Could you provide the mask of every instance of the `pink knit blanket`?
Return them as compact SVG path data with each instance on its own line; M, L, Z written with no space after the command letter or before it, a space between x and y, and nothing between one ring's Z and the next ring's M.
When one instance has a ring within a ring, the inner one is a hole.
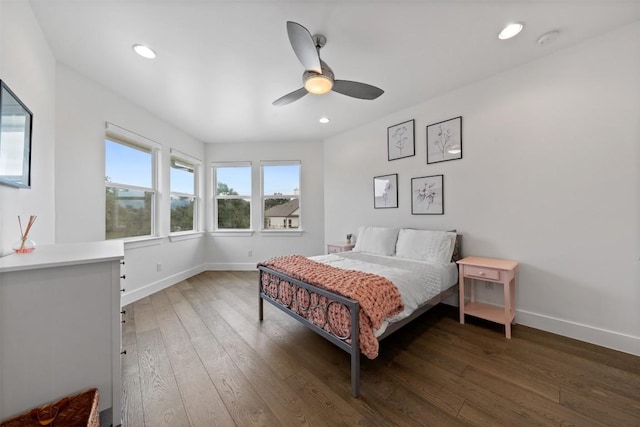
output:
M374 274L357 271L341 269L314 261L299 255L272 258L259 264L285 274L298 280L358 301L360 306L359 321L360 351L371 359L378 356L379 344L372 330L379 328L384 320L405 310L398 288L386 278ZM329 325L341 325L341 330L349 330L350 323L348 310L331 310L327 313ZM283 299L289 299L298 289L291 289L291 284L287 283L286 292L273 292ZM315 301L303 302L304 305L322 303L323 298L314 294L310 297ZM292 309L300 314L299 303ZM311 312L307 317L315 315ZM282 286L282 282L275 285Z

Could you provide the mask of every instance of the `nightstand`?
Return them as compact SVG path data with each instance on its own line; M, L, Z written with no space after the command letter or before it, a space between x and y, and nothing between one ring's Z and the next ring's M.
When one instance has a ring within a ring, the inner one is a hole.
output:
M354 248L355 244L351 243L344 242L340 242L338 243L331 243L327 245L327 253L331 254L332 253L337 253L341 252L350 251Z
M511 325L515 317L515 274L519 262L508 260L477 257L466 257L456 262L459 266L459 289L460 323L464 324L466 314L505 325L505 332L506 338L511 338ZM502 307L476 302L474 292L474 279L502 284L504 289L504 306ZM469 297L469 302L465 302L465 278L471 279Z

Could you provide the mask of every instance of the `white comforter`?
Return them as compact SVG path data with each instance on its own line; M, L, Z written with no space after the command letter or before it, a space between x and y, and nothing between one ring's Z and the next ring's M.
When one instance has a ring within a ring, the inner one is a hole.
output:
M398 288L405 306L404 311L393 317L386 320L379 329L374 331L376 336L380 336L386 329L389 324L406 318L418 307L441 292L456 284L458 279L458 270L455 263L443 265L389 256L374 255L370 253L353 251L312 257L313 260L343 269L361 271L379 275L388 279Z

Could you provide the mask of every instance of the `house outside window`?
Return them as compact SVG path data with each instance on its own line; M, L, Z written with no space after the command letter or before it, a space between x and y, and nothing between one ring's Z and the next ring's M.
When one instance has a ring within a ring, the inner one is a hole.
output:
M113 239L155 235L155 223L156 185L155 172L156 150L152 147L137 144L114 138L108 135L105 141L105 158L106 216L105 233L106 239Z
M214 227L216 231L251 230L251 162L234 162L232 163L221 163L213 165L213 182L215 190L214 205Z
M262 224L264 230L299 230L301 226L301 215L300 202L301 198L300 185L300 173L301 165L299 161L284 161L282 162L263 162L261 166L262 188L262 213L263 219Z
M197 216L199 200L197 187L199 167L199 161L176 150L172 149L170 163L170 232L175 233L193 231L198 230L198 220Z

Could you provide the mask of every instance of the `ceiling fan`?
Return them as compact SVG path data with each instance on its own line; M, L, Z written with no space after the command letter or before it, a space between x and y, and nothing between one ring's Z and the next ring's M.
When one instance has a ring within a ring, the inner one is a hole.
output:
M287 29L289 40L296 55L305 68L303 75L303 87L280 98L271 103L275 106L283 106L295 101L309 93L321 95L333 91L355 98L371 100L376 99L385 92L381 89L364 83L344 80L336 80L332 69L320 58L319 51L326 43L326 37L322 35L312 35L305 27L295 22L287 21Z

